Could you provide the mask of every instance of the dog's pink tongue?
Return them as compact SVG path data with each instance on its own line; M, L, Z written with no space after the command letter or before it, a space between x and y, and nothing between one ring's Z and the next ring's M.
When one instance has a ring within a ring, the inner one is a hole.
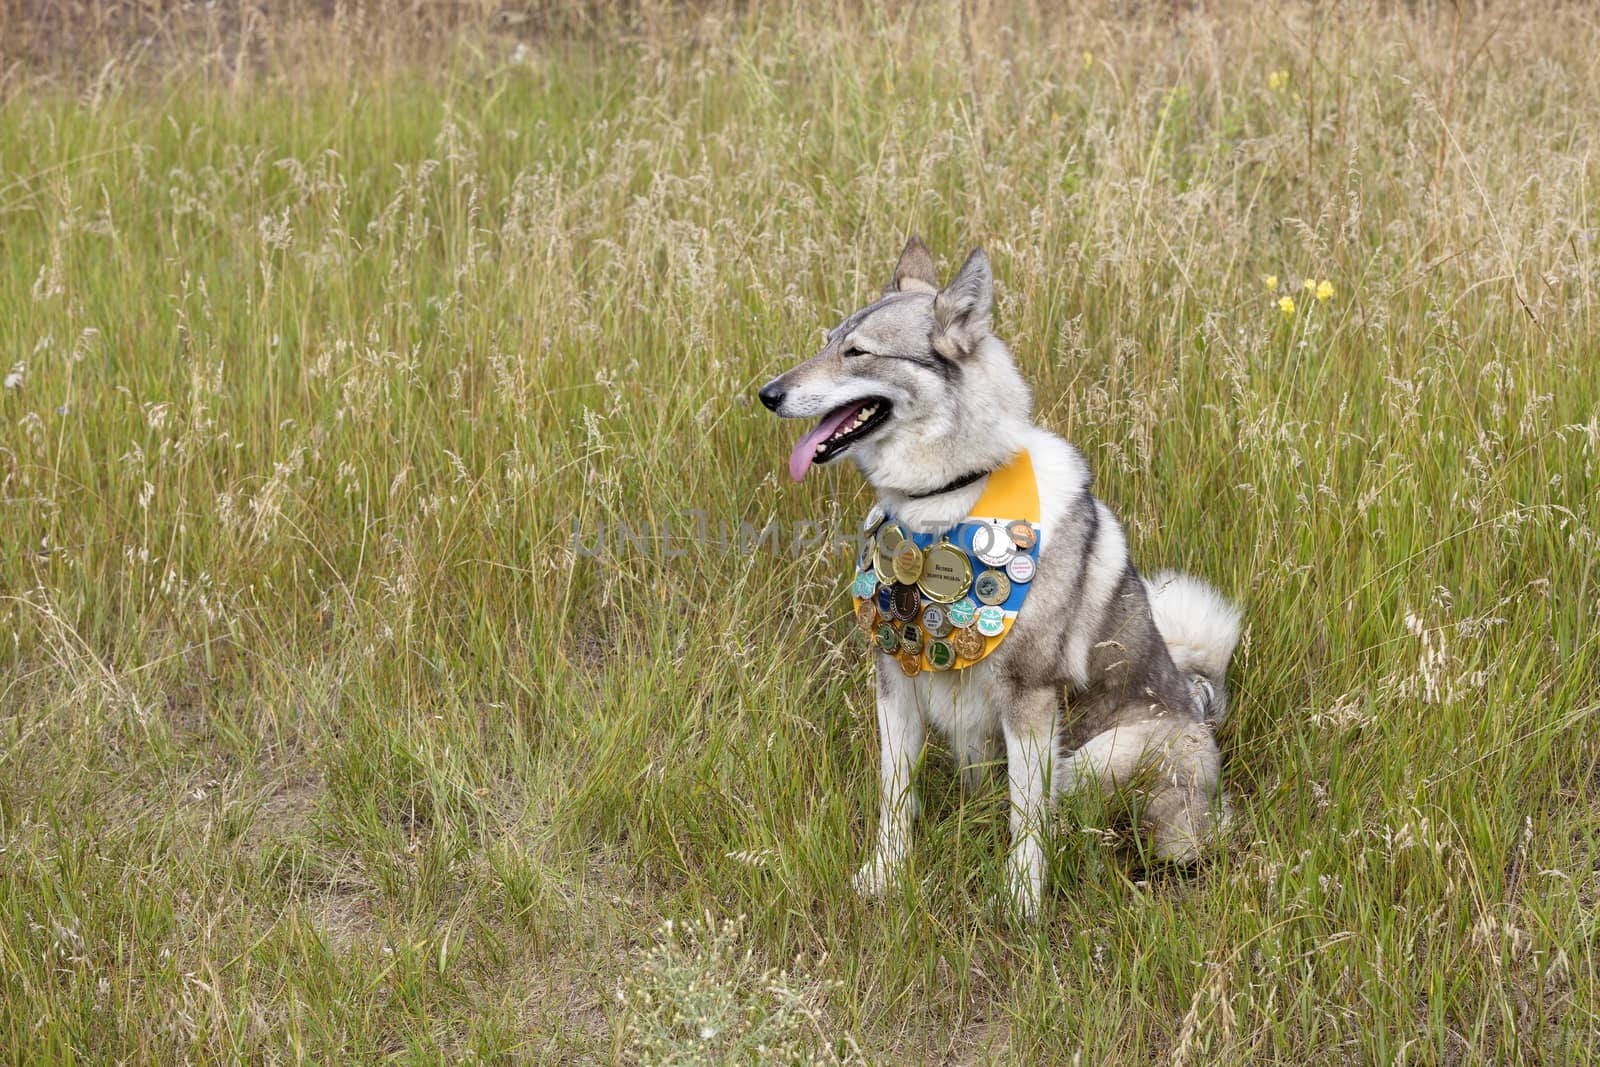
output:
M811 466L815 455L816 446L831 435L849 419L853 419L863 406L864 402L843 408L837 412L824 418L816 428L801 439L792 452L788 464L788 469L793 481L801 481Z

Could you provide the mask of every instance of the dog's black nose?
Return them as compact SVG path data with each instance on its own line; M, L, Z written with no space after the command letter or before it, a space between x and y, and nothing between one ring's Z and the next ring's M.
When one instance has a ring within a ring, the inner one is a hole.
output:
M779 387L776 380L761 388L759 395L761 402L770 410L775 412L782 403L787 392Z

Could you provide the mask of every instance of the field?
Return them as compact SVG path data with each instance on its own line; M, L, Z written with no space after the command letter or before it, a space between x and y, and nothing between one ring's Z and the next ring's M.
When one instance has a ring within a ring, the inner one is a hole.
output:
M1600 11L1580 4L1089 4L1075 14L1017 4L645 6L517 17L486 8L119 7L9 1L0 58L0 1050L21 1063L1572 1063L1600 1058ZM1037 418L1081 447L1143 566L1195 570L1247 606L1222 754L1238 818L1209 860L1189 872L1149 864L1118 811L1076 801L1063 808L1042 921L1030 929L998 905L1007 832L1004 774L965 797L942 749L925 765L913 877L885 903L858 900L848 880L873 843L877 757L869 655L848 620L847 555L807 527L851 529L870 497L846 463L792 485L781 468L801 428L764 412L753 393L883 284L907 232L925 235L947 273L982 243L998 276L996 322L1035 388ZM782 534L740 552L739 525Z

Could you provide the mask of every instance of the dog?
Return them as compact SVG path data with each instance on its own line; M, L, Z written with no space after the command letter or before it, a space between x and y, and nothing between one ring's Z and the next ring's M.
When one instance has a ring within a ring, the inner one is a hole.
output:
M1158 860L1193 862L1224 816L1219 751L1212 732L1229 709L1225 673L1239 637L1240 609L1209 585L1191 576L1167 572L1145 579L1134 569L1119 520L1092 493L1090 467L1074 446L1031 421L1031 394L1007 345L990 331L994 276L984 251L975 248L949 283L941 287L927 246L915 235L907 243L880 298L851 314L829 332L820 351L762 387L758 399L780 418L821 418L790 455L792 478L848 454L877 494L878 505L907 528L937 534L967 519L991 474L1026 449L1038 484L1038 568L1008 633L987 656L963 669L906 673L888 651L876 652L876 713L880 742L881 805L875 851L853 880L863 895L881 896L905 868L918 804L914 777L930 725L945 735L968 786L1004 746L1011 805L1007 887L1012 903L1028 919L1038 915L1044 884L1044 838L1057 796L1079 790L1137 790L1139 821Z

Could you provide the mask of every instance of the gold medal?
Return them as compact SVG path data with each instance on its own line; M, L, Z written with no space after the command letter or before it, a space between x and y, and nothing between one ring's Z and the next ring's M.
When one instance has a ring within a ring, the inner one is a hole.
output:
M909 585L917 583L923 574L924 562L924 553L910 538L904 538L894 552L893 565L893 573L897 581Z
M955 664L957 653L951 642L943 639L934 639L927 645L927 661L934 671L946 671L951 669Z
M970 587L973 579L972 567L967 554L946 539L928 550L918 584L926 596L937 603L950 604L964 596Z
M922 629L914 623L903 623L899 629L900 645L900 652L911 654L920 654L924 644L924 635Z
M954 630L948 640L958 655L963 659L971 661L979 658L983 655L986 645L986 639L974 628L969 627Z
M1011 584L1006 575L997 570L986 570L978 575L974 581L973 590L980 603L986 605L1000 605L1010 596Z
M893 561L895 552L905 539L904 531L896 522L887 522L878 531L875 542L874 568L881 582L891 580L894 574Z
M856 622L863 632L870 638L877 625L878 617L875 601L871 598L860 600L857 604L855 614Z
M922 658L920 654L901 652L896 657L899 665L904 674L909 677L913 677L919 674L922 668Z
M876 633L877 644L882 651L887 654L894 654L898 651L899 643L899 636L894 626L886 622L878 627Z

